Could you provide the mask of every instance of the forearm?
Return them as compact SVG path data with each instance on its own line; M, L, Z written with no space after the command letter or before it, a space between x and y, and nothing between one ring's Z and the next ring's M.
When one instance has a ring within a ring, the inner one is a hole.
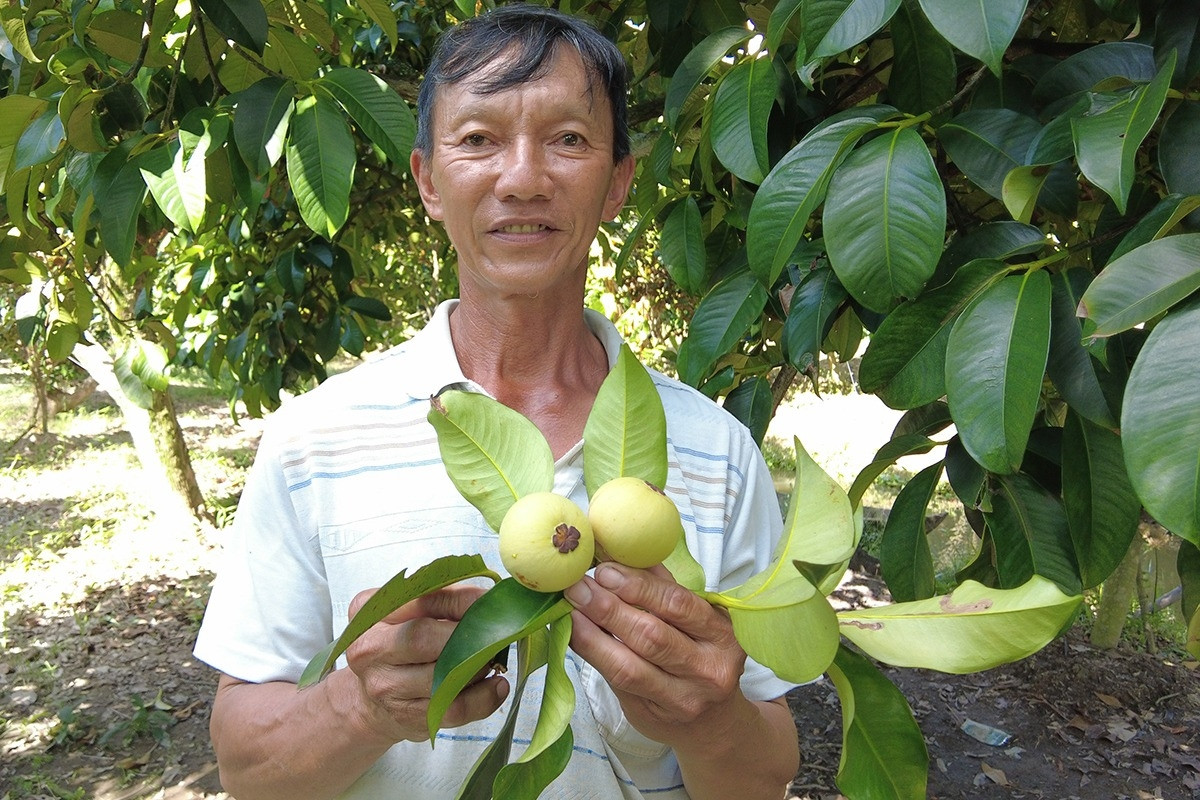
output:
M686 744L674 747L691 800L717 800L735 797L747 800L781 800L799 767L799 745L794 721L784 700L753 702L742 698L729 715L729 719L702 737L692 737Z
M393 744L372 731L355 710L354 677L349 670L337 670L316 686L300 691L291 683L249 684L222 677L214 706L210 730L224 788L240 800L291 800L297 797L315 800L334 797L346 789Z

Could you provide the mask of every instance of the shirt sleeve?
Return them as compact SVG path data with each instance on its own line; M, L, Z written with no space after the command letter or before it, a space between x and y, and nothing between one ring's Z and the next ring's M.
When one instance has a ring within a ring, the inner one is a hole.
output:
M316 530L305 521L311 517L298 508L284 473L278 425L265 431L221 556L217 575L194 650L195 657L224 673L248 682L297 681L308 661L333 639L331 603Z

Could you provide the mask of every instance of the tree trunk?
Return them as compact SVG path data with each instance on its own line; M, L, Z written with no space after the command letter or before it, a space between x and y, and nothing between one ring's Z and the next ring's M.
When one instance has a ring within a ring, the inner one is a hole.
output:
M97 382L99 388L110 395L121 411L144 474L148 504L160 520L189 525L207 514L169 392L154 392L151 408L143 408L130 400L123 391L114 370L112 357L102 346L77 344L71 357Z
M1125 556L1117 567L1103 583L1099 602L1090 637L1091 644L1098 649L1112 649L1116 647L1130 612L1133 600L1137 592L1138 578L1144 541L1139 531L1134 537Z

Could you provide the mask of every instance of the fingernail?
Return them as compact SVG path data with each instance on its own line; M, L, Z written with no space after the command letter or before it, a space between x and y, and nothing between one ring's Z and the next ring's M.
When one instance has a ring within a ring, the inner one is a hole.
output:
M595 578L598 583L608 589L616 589L625 584L626 576L614 567L602 565L595 570Z
M586 581L582 579L564 590L564 595L567 600L575 606L587 605L591 600L592 596L592 592Z

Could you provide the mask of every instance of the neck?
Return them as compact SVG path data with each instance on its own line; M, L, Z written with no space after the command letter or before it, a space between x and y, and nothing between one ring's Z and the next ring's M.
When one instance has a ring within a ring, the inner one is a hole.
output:
M587 326L581 306L567 307L557 296L506 298L504 302L489 304L486 310L466 294L450 318L451 337L464 375L483 387L501 402L530 418L546 437L557 459L580 440L586 419L600 385L608 371L608 361L603 346Z

